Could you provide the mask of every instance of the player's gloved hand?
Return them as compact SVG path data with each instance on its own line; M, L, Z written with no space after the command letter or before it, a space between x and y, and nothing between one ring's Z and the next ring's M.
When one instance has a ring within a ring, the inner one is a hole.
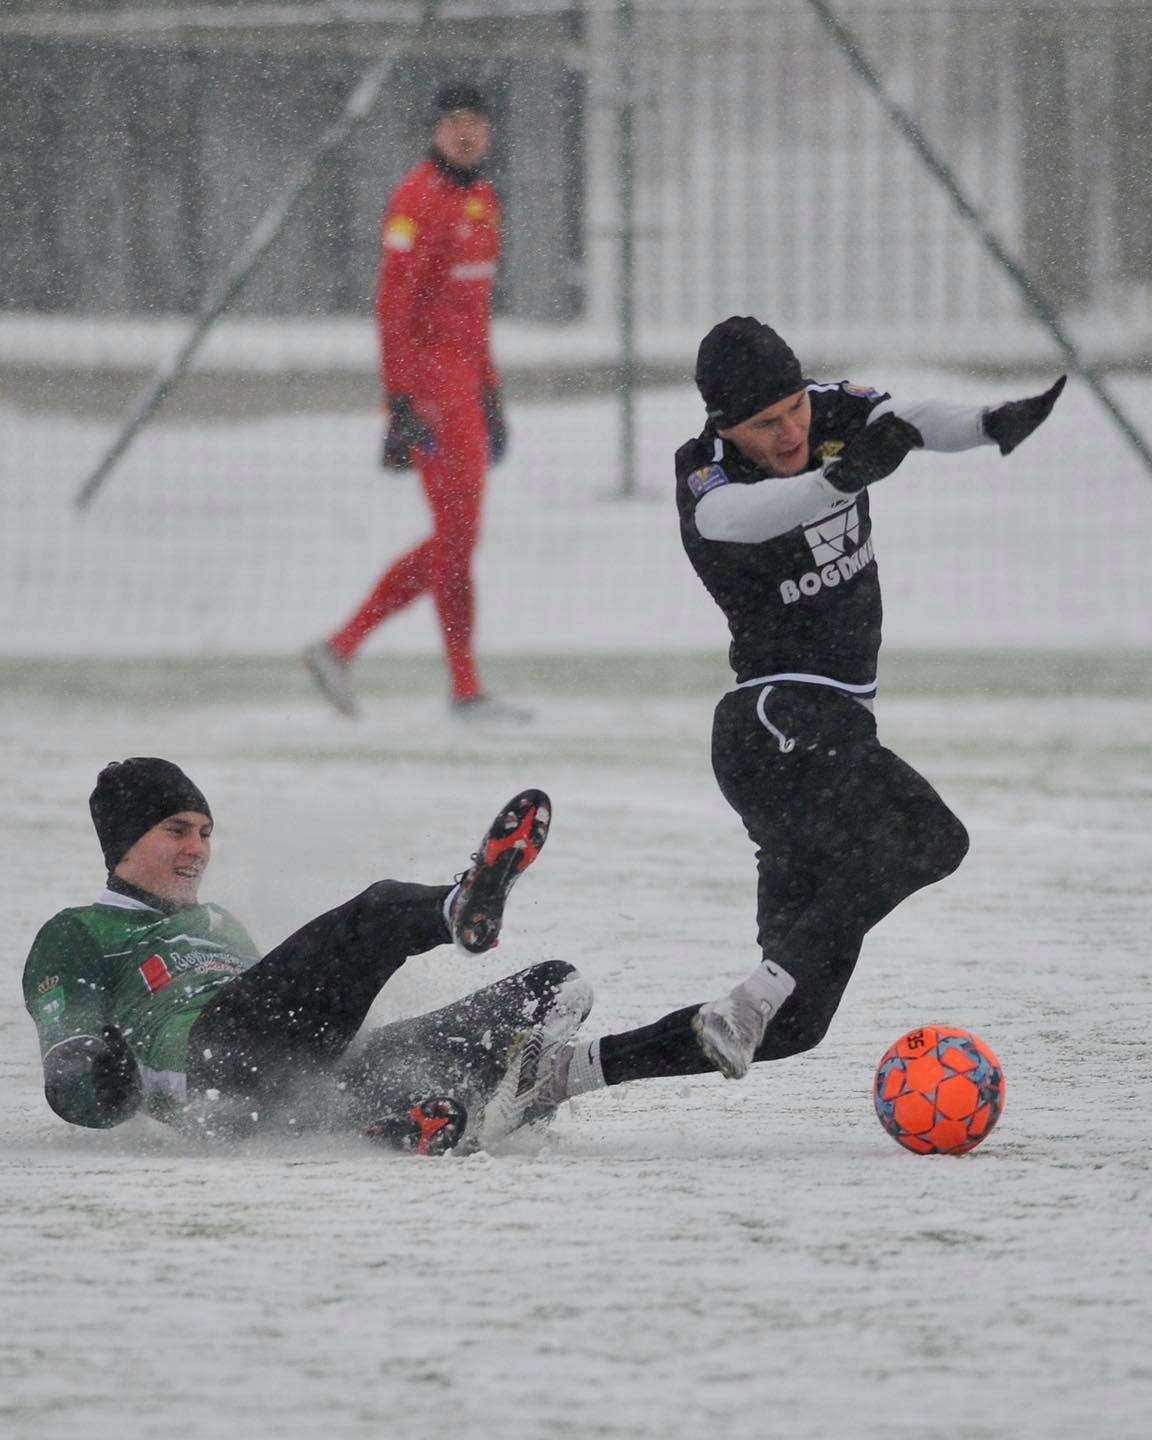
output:
M889 475L898 467L910 450L923 446L923 437L917 428L894 414L889 413L869 424L835 457L823 466L823 477L836 488L846 493L857 493L872 483Z
M101 1040L89 1035L74 1036L54 1046L44 1060L45 1097L53 1111L69 1123L92 1128L105 1128L117 1125L134 1113L140 1103L142 1092L140 1076L132 1055L119 1031L108 1027Z
M498 386L490 386L484 390L482 403L488 437L490 464L499 464L506 454L508 442L508 431L503 402L502 389Z
M983 426L985 434L997 443L1002 455L1007 455L1025 439L1047 418L1066 383L1067 376L1063 375L1047 390L1041 394L987 409L983 413Z
M140 1103L142 1091L141 1078L133 1054L119 1030L114 1027L105 1027L102 1035L103 1045L95 1048L92 1059L91 1076L97 1100L106 1112L122 1117L134 1112Z
M436 443L434 432L415 412L411 397L406 395L392 395L388 401L390 415L381 451L381 464L383 468L402 470L413 466L412 450L418 449L428 455L435 453Z

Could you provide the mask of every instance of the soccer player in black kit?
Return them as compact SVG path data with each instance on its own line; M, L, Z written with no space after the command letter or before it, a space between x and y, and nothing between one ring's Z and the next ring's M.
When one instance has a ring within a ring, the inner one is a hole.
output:
M675 1011L649 1026L593 1040L581 1038L560 1056L551 1087L556 1100L628 1080L716 1071L740 1079L752 1063L793 1056L820 1043L839 1005L868 931L909 895L955 871L969 847L965 828L924 778L878 740L873 712L882 611L867 486L891 474L914 448L954 451L995 443L1006 456L1048 416L1064 385L1063 376L1044 394L987 408L936 401L909 403L846 382L820 383L807 379L790 347L773 329L751 317L731 317L712 328L699 347L695 380L709 415L703 432L676 452L677 503L684 549L705 587L727 617L736 685L716 705L712 738L712 765L722 793L740 817L757 851L758 938L764 960L751 975L721 999Z

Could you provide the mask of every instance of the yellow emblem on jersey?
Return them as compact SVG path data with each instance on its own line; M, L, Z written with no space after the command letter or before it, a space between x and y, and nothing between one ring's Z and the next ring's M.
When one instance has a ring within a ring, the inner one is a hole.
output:
M488 202L481 196L470 196L464 201L464 216L471 221L491 223L493 218Z
M414 220L404 215L397 215L387 222L383 235L384 245L389 249L407 251L412 249L417 233L417 227Z

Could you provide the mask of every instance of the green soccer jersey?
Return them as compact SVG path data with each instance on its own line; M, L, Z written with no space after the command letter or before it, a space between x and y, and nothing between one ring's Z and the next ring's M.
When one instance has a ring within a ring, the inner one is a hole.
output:
M247 930L226 911L212 904L198 904L166 914L130 896L106 890L93 905L64 909L43 926L34 942L24 970L24 1001L38 1029L42 1059L56 1046L77 1036L100 1038L105 1026L115 1026L127 1041L142 1078L145 1106L159 1119L174 1115L185 1099L189 1032L196 1019L221 988L261 958ZM82 1112L90 1100L86 1095L79 1102ZM76 1123L94 1123L82 1116Z

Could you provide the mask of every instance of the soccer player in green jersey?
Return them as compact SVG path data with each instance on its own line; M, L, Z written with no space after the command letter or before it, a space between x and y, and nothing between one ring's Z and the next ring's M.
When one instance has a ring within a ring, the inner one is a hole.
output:
M263 957L237 918L198 897L211 852L214 819L203 793L176 764L156 757L134 757L101 770L89 805L108 871L107 886L93 904L65 909L43 925L34 942L24 970L24 1001L39 1031L47 1103L64 1121L87 1127L114 1127L140 1110L187 1131L232 1137L263 1127L345 1126L423 1154L490 1144L530 1118L550 1057L588 1014L591 990L570 965L554 962L533 966L434 1014L380 1028L353 1055L348 1052L380 990L407 958L453 941L476 954L497 942L508 891L542 848L550 821L550 801L539 789L518 793L497 815L463 877L455 884L427 885L385 879L314 919Z

